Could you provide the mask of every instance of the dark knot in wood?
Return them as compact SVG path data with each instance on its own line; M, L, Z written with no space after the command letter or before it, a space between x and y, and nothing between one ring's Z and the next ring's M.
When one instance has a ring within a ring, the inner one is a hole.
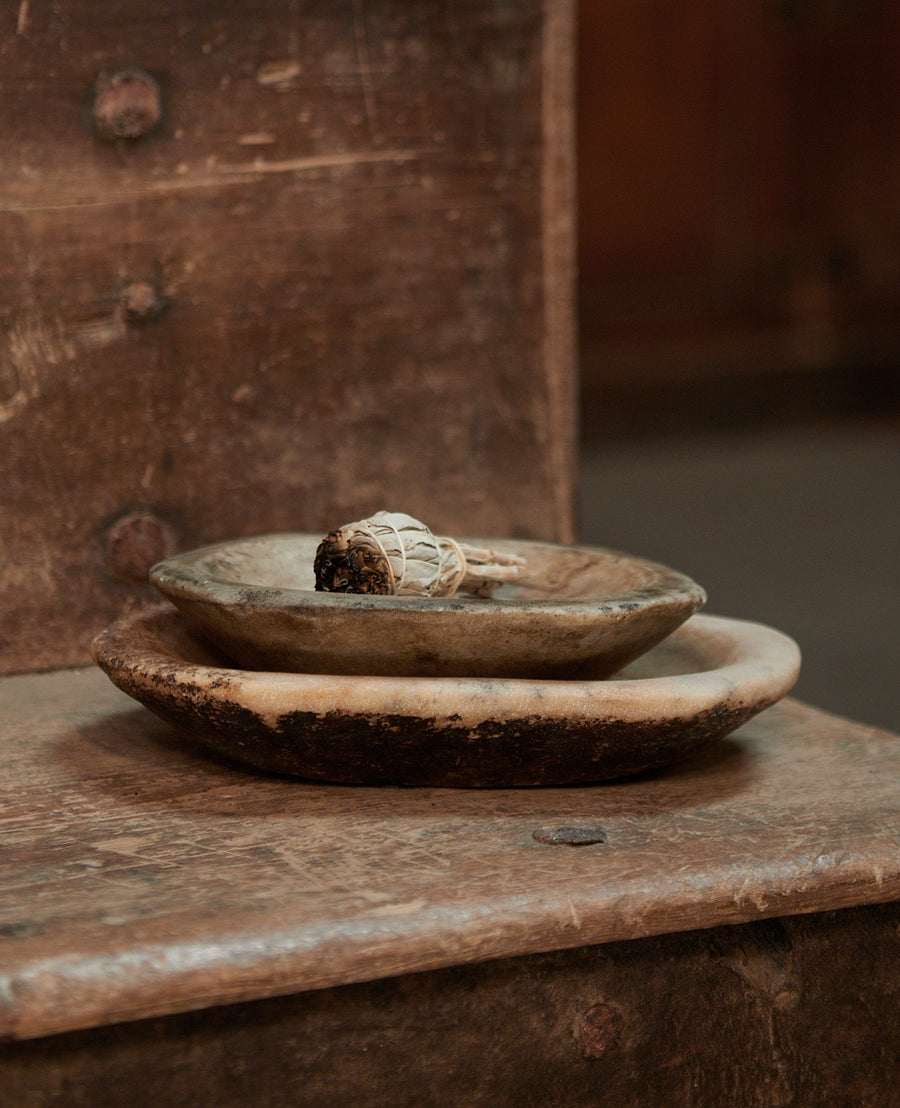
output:
M129 323L143 323L160 314L166 305L166 299L152 282L139 279L132 279L125 282L119 293L119 306L122 318Z
M113 73L102 73L96 78L93 111L95 125L99 134L108 139L136 139L145 135L159 123L162 113L160 88L156 80L146 72L138 69L128 69Z
M152 566L172 554L175 547L174 533L167 524L150 513L138 512L121 517L110 529L107 536L107 565L112 575L128 583L135 584L146 582Z
M601 1058L618 1045L624 1025L624 1020L620 1012L606 1003L597 1003L582 1014L576 1024L575 1037L581 1051L586 1057Z

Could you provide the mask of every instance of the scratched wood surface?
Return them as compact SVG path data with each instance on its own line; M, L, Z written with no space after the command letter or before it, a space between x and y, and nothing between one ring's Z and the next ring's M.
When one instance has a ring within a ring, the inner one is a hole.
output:
M339 1108L420 1108L427 1106L561 1108L895 1108L900 1068L900 1022L896 1018L900 973L900 901L461 966L0 1045L1 1103L12 1108Z
M148 565L167 552L233 536L277 530L325 530L383 507L412 512L445 533L572 539L575 436L572 286L572 3L568 0L378 0L140 3L64 0L3 5L0 15L0 276L0 673L85 662L91 637L117 614L145 603ZM159 122L140 136L111 139L97 132L98 83L138 70L158 95Z
M815 711L788 699L703 755L664 773L590 788L491 791L335 787L253 775L216 761L118 692L99 671L89 669L7 678L0 682L0 757L4 766L0 818L0 1035L23 1038L465 963L900 898L900 738ZM594 845L569 846L574 830Z

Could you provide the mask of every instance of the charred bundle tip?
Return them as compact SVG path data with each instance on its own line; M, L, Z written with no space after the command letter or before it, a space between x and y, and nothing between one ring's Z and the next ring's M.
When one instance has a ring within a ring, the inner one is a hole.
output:
M316 591L390 595L416 595L426 597L447 597L459 592L486 597L502 584L520 577L525 561L518 556L470 546L448 537L435 536L426 525L406 514L381 511L369 518L351 523L329 533L317 548L314 566Z

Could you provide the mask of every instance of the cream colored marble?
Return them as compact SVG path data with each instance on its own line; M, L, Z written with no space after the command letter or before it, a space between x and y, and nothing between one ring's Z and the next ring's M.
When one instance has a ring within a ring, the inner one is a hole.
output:
M467 539L463 541L518 555L527 561L521 582L506 584L489 599L458 596L437 599L314 592L313 558L321 535L283 534L231 541L174 557L153 568L150 580L197 628L243 667L263 670L393 676L606 677L668 636L706 602L703 589L683 574L636 557L595 547L558 545L513 540Z
M176 612L168 610L132 617L101 634L94 642L94 657L115 684L163 718L201 739L210 748L253 767L323 780L370 783L489 785L543 784L598 780L668 764L727 734L789 692L799 672L800 652L791 638L761 624L697 615L613 680L565 680L357 677L236 670L199 638Z

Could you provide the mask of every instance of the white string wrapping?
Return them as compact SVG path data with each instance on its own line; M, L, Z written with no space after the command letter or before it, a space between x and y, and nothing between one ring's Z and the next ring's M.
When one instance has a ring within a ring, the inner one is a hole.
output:
M451 596L460 591L486 597L502 583L519 578L525 564L524 559L515 555L469 546L449 537L435 535L426 525L406 514L381 511L369 518L346 525L326 536L316 554L316 587L325 591L380 592L385 594L442 597Z

